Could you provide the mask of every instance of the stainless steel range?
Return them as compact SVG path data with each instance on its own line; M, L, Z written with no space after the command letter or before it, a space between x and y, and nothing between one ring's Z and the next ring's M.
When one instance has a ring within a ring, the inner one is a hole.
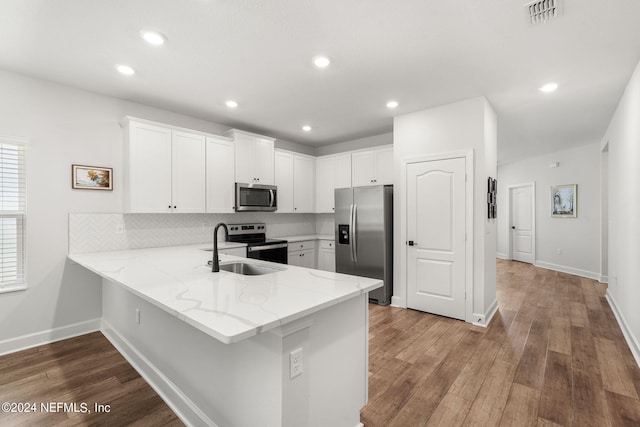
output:
M248 224L229 224L228 229L229 241L243 243L247 243L247 257L250 258L286 264L288 263L288 244L286 240L270 239L266 239L266 225L263 223L252 223Z

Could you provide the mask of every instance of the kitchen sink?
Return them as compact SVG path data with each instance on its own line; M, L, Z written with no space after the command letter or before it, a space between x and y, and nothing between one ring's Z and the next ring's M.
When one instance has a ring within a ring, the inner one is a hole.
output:
M262 275L276 272L285 270L281 269L272 267L241 262L233 262L235 263L221 264L219 269L222 270L238 274L245 275Z

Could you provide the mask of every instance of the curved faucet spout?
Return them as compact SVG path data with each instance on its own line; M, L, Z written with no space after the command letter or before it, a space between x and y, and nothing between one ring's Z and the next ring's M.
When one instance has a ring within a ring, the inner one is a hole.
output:
M223 227L225 232L225 241L228 241L229 236L228 231L227 225L223 223L218 223L215 227L213 233L213 253L212 272L219 272L219 266L218 243L218 239L217 235L219 227Z

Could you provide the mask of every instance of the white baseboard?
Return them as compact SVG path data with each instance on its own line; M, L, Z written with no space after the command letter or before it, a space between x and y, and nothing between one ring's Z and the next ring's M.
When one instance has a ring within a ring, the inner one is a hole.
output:
M599 280L600 276L599 273L587 271L565 266L550 263L542 261L535 261L534 266L538 267L579 276L595 280Z
M640 345L628 325L624 317L620 311L612 295L607 288L606 294L606 298L611 308L622 331L626 341L629 347L638 366L640 367Z
M106 321L102 319L102 325L101 330L104 335L164 401L178 417L182 422L188 426L203 426L216 427L216 424L193 403L181 390L141 353L125 338L121 335Z
M391 302L391 306L401 308L407 308L405 300L400 298L401 297L392 296Z
M507 254L501 253L496 253L496 258L502 259L505 260L510 260L510 259Z
M483 327L487 327L490 323L498 308L497 301L495 299L485 314L473 314L473 318L471 322L474 325Z
M34 333L8 339L0 342L0 356L38 346L82 335L100 330L100 318L86 321Z
M608 277L607 275L600 275L599 279L597 280L601 283L607 283L609 282Z

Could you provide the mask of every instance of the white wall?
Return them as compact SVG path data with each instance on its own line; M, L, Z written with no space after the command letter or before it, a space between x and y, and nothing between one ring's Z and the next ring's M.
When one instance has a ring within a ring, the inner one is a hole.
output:
M486 194L487 176L495 177L497 152L496 116L489 104L484 98L475 98L401 116L394 117L394 180L397 195L403 191L405 185L401 178L401 165L403 160L458 151L473 151L474 164L473 215L473 296L472 313L474 317L466 320L484 323L495 308L496 297L495 274L495 222L487 219ZM399 266L406 265L406 247L403 239L406 214L399 197L394 197L394 217L400 219L394 223L394 265ZM406 285L401 267L394 270L394 304L406 307Z
M27 158L27 271L28 289L24 291L0 294L0 353L31 345L70 333L82 333L82 329L95 327L96 322L68 329L72 325L99 318L101 313L100 280L84 269L66 262L68 246L68 213L73 212L120 212L122 208L122 133L118 123L123 116L128 115L193 129L219 134L227 130L224 126L174 113L7 72L0 70L0 91L3 101L0 105L0 134L28 137ZM73 163L110 167L114 167L114 192L103 192L71 189L71 167ZM50 331L55 328L63 328L59 333L51 335ZM294 150L296 143L286 143L287 148ZM310 221L309 230L315 230L315 221Z
M520 161L505 164L498 166L498 255L504 258L508 257L509 226L508 186L535 181L536 189L536 239L536 265L596 279L600 278L600 149L598 143L583 146ZM552 218L550 214L550 186L577 183L577 218ZM559 167L550 169L549 164L559 161ZM562 253L558 254L558 248Z
M640 364L640 311L637 306L640 299L640 122L640 64L637 65L601 143L603 149L608 142L609 198L609 266L608 270L609 282L607 295L636 359Z
M386 133L363 138L356 139L330 145L322 146L316 148L315 156L321 156L340 153L344 152L369 148L385 145L393 144L393 133Z

